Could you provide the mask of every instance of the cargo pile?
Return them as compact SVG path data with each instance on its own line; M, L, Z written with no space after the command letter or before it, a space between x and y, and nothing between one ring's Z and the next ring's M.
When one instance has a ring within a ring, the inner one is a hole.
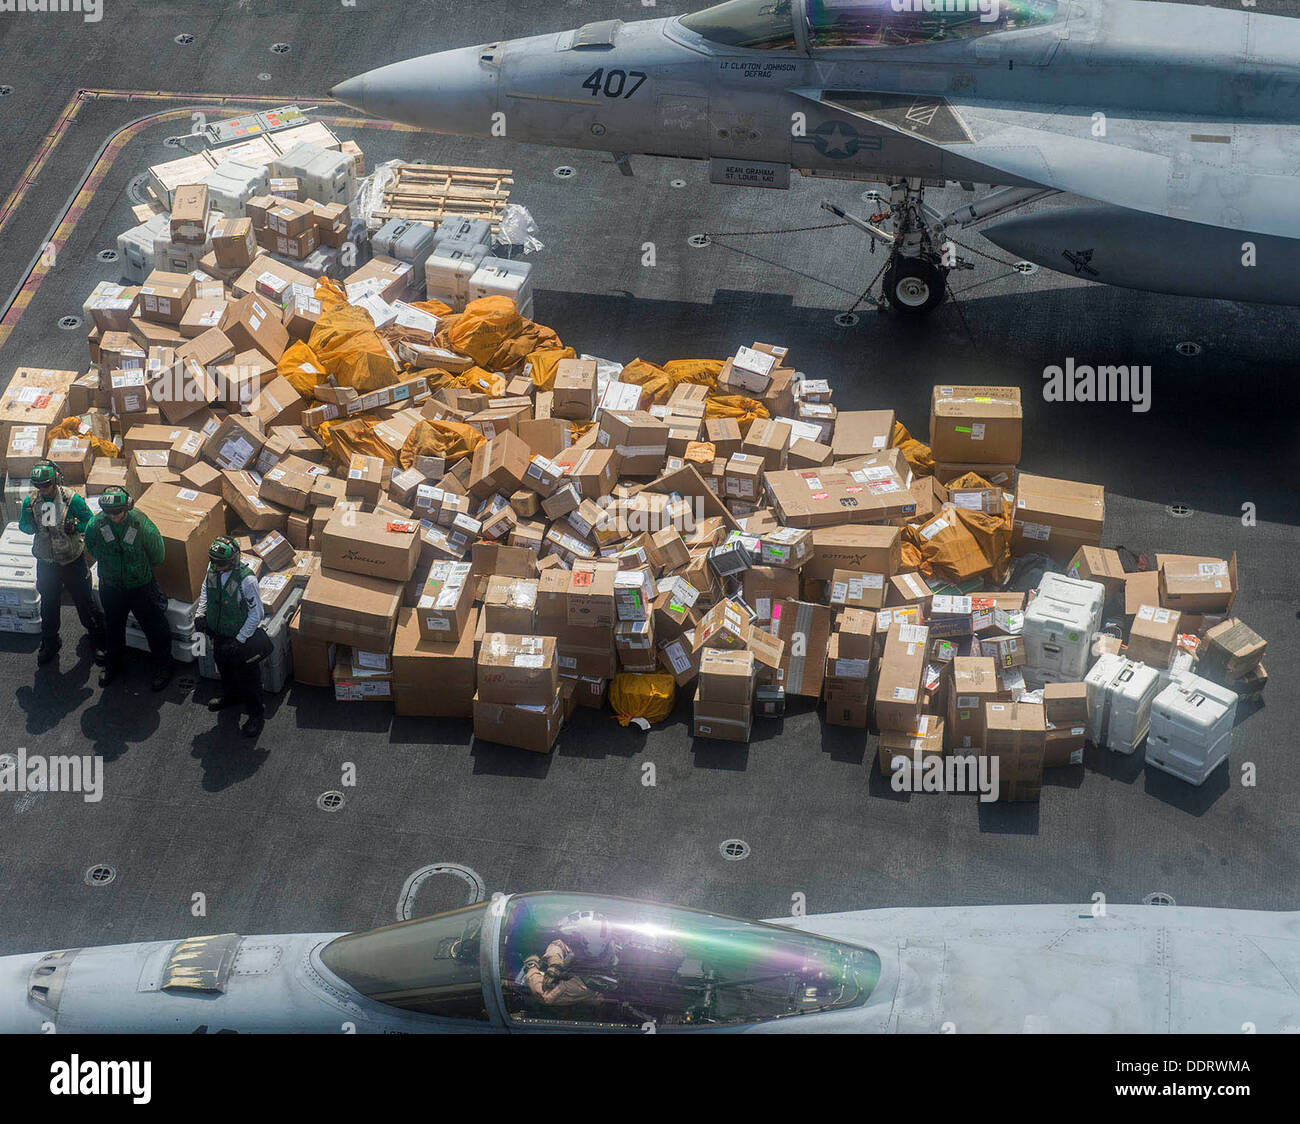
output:
M290 679L408 716L472 718L476 737L545 754L576 707L610 708L622 723L662 721L684 691L697 737L743 742L796 698L824 704L827 723L879 734L879 764L887 776L960 754L997 757L1003 800L1036 800L1045 768L1081 762L1084 742L1131 754L1199 784L1226 752L1236 701L1262 692L1264 641L1232 616L1237 560L1160 555L1151 568L1127 573L1117 552L1103 548L1104 488L1020 471L1022 414L1018 388L937 385L925 445L887 410L838 410L828 381L803 376L783 346L757 342L724 359L616 362L580 354L531 318L519 274L503 275L502 292L472 292L491 233L470 219L369 232L378 252L341 278L298 268L314 255L356 244L354 156L300 143L260 177L225 170L219 182L169 184L169 211L149 219L198 255L188 270L153 266L136 286L103 282L86 301L91 366L88 372L19 368L0 401L7 519L13 520L34 458L48 455L92 504L107 485L124 485L166 539L161 570L178 657L194 660L193 613L213 536L236 535L280 639L263 679L275 691ZM21 629L35 615L13 527L0 542L0 627ZM1043 576L1029 593L1007 589L1012 572L1037 558ZM457 261L467 240L476 247L452 284L439 260Z

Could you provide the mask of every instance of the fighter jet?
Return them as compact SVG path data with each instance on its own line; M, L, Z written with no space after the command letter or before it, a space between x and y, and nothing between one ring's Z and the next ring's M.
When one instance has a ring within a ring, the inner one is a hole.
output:
M751 922L685 908L597 895L545 892L495 897L461 909L361 933L248 936L231 934L0 958L0 1032L220 1033L655 1032L1062 1032L1123 1033L1285 1031L1300 1026L1300 914L1178 907L1077 905L886 909Z
M1130 0L729 0L690 15L628 23L611 19L572 30L446 51L384 66L336 85L331 96L354 108L440 133L612 152L627 173L631 154L709 160L713 183L788 188L792 168L807 176L884 181L878 213L862 218L822 204L890 249L882 290L893 309L924 314L943 300L950 270L966 266L947 234L983 220L1012 215L981 233L1019 258L1089 281L1172 294L1298 304L1293 278L1300 261L1300 182L1300 20L1250 11ZM924 190L953 182L982 193L958 210L942 215L924 202ZM1018 216L1011 213L1059 192L1084 199Z

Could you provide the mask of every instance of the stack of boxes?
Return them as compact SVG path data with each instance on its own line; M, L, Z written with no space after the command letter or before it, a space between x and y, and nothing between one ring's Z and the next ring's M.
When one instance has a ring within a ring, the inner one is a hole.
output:
M1264 641L1230 614L1237 587L1236 560L1163 555L1148 573L1126 573L1116 552L1101 547L1105 496L1099 486L1020 473L1022 409L1015 387L935 386L929 428L935 475L917 476L892 410L839 411L830 381L801 377L783 346L759 342L686 379L639 359L625 365L560 357L549 378L520 353L487 372L472 340L463 355L441 347L440 364L482 374L433 381L408 369L363 392L309 347L322 310L315 285L322 252L340 248L351 224L352 157L307 145L250 164L266 178L227 166L217 182L167 182L169 243L203 250L200 267L180 273L151 267L135 286L104 282L89 297L89 371L18 370L0 401L10 504L36 457L50 454L91 501L112 482L126 486L164 531L163 589L182 604L196 599L211 537L235 533L272 609L302 598L287 628L298 681L332 689L339 701L387 701L400 716L471 718L477 738L547 753L574 706L602 707L615 677L659 674L693 696L695 736L746 742L756 719L779 718L794 699L825 703L827 724L877 733L881 769L968 754L997 756L1006 799L1037 799L1044 769L1080 762L1088 714L1082 679L1100 650L1120 649L1175 682L1192 669L1244 698L1264 688ZM433 349L441 321L410 303L422 272L439 298L441 246L487 247L489 228L451 219L435 232L390 228L381 253L343 279L347 301L365 311L388 359L413 340ZM964 528L972 518L1017 556L1046 554L1067 575L1049 574L1031 595L1001 590L1006 556L932 552ZM362 418L367 439L354 449L322 426ZM466 252L472 266L452 304L463 306L484 255ZM278 372L295 346L293 369L316 379L308 391ZM714 401L729 394L760 404L744 418ZM121 456L103 457L98 439L117 441ZM456 448L430 440L455 431Z

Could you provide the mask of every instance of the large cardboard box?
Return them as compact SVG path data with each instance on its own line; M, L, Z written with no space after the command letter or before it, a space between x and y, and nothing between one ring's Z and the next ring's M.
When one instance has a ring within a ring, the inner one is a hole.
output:
M197 601L208 565L208 549L214 539L226 531L226 506L221 497L164 482L151 485L137 501L136 507L150 518L158 528L165 545L164 562L154 570L155 579L168 597L184 602Z
M751 705L755 683L755 661L752 653L748 651L725 651L720 649L706 648L700 652L699 681L696 697L696 702Z
M1214 614L1231 612L1237 588L1237 557L1235 552L1230 560L1174 557L1161 556L1159 574L1159 599L1161 605L1188 613Z
M323 568L308 580L299 611L300 628L305 636L370 651L389 651L403 592L403 583Z
M1004 801L1034 801L1039 800L1046 747L1046 724L1043 706L1026 703L1004 702L985 703L985 737L984 754L998 758L998 799Z
M469 491L471 495L482 498L498 493L508 496L523 486L529 470L530 450L527 444L513 432L505 430L480 445L474 450L469 481Z
M625 476L651 476L660 473L667 455L669 427L649 413L642 411L606 411L601 414L596 441L600 448L614 451L619 456L619 473Z
M972 656L956 656L953 661L952 681L948 697L948 717L946 725L949 749L982 749L984 731L984 704L989 701L995 701L1002 696L994 660L988 657Z
M333 680L333 669L336 657L336 647L333 643L314 639L303 635L298 617L295 613L288 627L292 656L294 681L308 686L331 687Z
M943 719L930 714L920 714L914 729L907 731L883 730L878 734L877 759L883 777L892 778L896 771L908 770L911 775L911 792L929 791L923 786L922 779L926 771L934 768L930 761L943 758L945 739L945 723Z
M530 636L500 633L486 633L479 650L477 666L478 701L523 706L529 705L550 706L560 685L555 636Z
M5 469L9 477L18 480L27 478L31 469L45 454L47 427L40 425L12 426L9 432L5 458Z
M880 665L875 694L875 720L877 729L907 731L914 729L922 706L921 690L928 646L929 630L923 625L894 622L889 628Z
M78 372L24 367L17 368L0 398L0 438L7 443L9 430L15 425L35 425L54 426L66 416L69 390L78 377Z
M474 738L539 753L549 753L554 745L565 717L565 697L558 683L547 702L535 704L513 704L485 700L476 694L473 704Z
M475 688L475 649L474 641L477 612L471 608L466 626L456 640L449 642L432 641L422 636L416 608L403 608L399 612L392 653L392 669L395 711L400 716L443 717L472 717Z
M838 461L885 450L890 447L895 418L894 410L853 411L841 410L837 417L831 443L833 460Z
M1017 464L1021 454L1022 411L1019 387L935 385L932 394L930 429L931 452L936 461Z
M341 511L332 515L321 534L322 566L356 574L404 582L413 575L420 552L419 523L412 519L398 519L386 513L372 513Z
M1104 586L1108 602L1123 592L1126 575L1117 551L1093 546L1080 546L1067 566L1067 576L1079 580L1096 581Z
M766 494L780 521L787 526L817 528L847 523L871 523L912 516L916 510L915 499L899 474L891 465L884 463L850 470L836 466L813 469L769 471L765 479Z
M771 630L785 645L782 657L782 683L787 694L816 699L821 697L828 649L833 623L830 607L799 600L782 600L773 605Z
M842 524L813 530L813 554L801 572L805 578L826 581L832 580L836 569L893 576L901 565L901 529L894 526L864 526Z
M1018 475L1011 547L1013 555L1043 553L1060 562L1068 562L1081 546L1096 546L1100 543L1105 511L1103 486L1032 475L1023 472Z

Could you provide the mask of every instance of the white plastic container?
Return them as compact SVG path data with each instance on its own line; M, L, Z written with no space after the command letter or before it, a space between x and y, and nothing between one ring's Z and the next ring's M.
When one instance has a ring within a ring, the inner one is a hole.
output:
M117 247L123 277L133 284L142 284L148 275L155 267L157 249L159 245L170 244L170 219L168 214L159 214L144 223L129 229L118 236Z
M390 219L371 237L374 253L412 264L417 274L422 273L426 261L435 247L436 229L427 223L401 219Z
M1150 729L1152 703L1160 689L1159 672L1155 669L1113 653L1104 653L1086 675L1088 722L1088 740L1096 746L1124 754L1133 754Z
M504 296L512 298L522 315L532 304L532 263L487 257L470 280L469 297L470 301L491 296Z
M426 299L439 300L451 306L454 311L461 311L470 298L470 282L487 256L487 248L479 243L456 241L435 243L424 265Z
M245 204L253 197L267 192L270 177L267 167L245 163L234 159L221 162L201 181L208 187L210 206L229 219L243 217Z
M40 604L36 581L36 560L32 553L33 536L21 532L15 522L6 525L0 537L0 631L30 633L40 631Z
M1093 634L1099 630L1106 592L1100 583L1073 579L1050 573L1044 575L1037 595L1025 610L1022 637L1026 652L1026 680L1041 674L1061 677L1066 681L1081 681L1089 667Z
M490 252L492 237L491 224L485 220L457 217L450 217L442 221L437 228L435 238L436 242L451 241L460 241L482 246Z
M296 178L299 182L300 199L311 199L320 204L350 203L358 190L352 157L339 151L331 150L316 144L303 142L296 145L272 163L273 175L282 178Z
M1200 786L1229 754L1238 698L1231 690L1195 675L1188 675L1170 682L1152 702L1150 734L1148 738L1145 758L1146 764L1167 772L1193 785Z

